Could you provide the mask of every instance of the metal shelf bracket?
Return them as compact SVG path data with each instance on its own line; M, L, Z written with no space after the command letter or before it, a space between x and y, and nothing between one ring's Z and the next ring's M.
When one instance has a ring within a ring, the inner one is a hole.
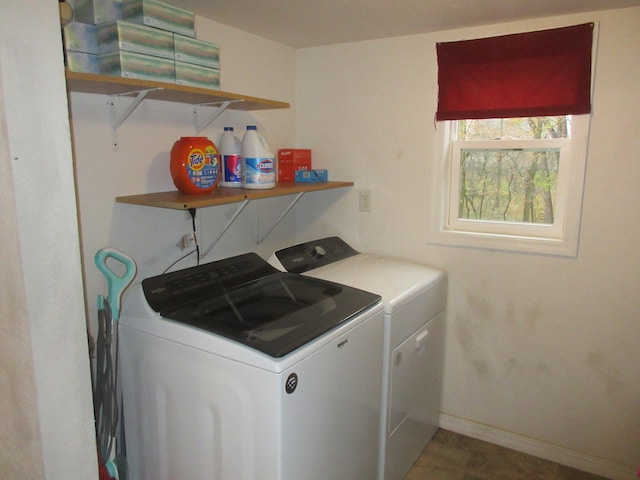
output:
M118 148L117 130L137 107L147 94L152 91L158 90L162 90L162 88L152 88L148 89L131 91L109 96L107 103L110 110L111 129L112 137L112 144L115 152ZM135 94L135 96L124 111L119 116L117 109L117 98L125 96L129 97Z
M203 258L207 256L215 246L230 227L234 223L236 219L245 208L251 200L245 199L238 207L223 229L222 230L203 254L200 255L200 258Z
M271 234L271 233L284 218L291 209L295 206L297 202L301 199L305 192L299 192L293 200L271 227L262 237L258 237L257 244L259 244Z
M193 112L194 120L194 126L195 134L199 135L201 131L205 128L210 124L220 115L233 103L239 102L243 102L245 100L229 100L229 101L205 103L194 106ZM198 107L205 106L217 106L209 116L204 119L200 124L199 122L198 111Z
M252 199L245 199L240 204L227 223L205 251L200 256L201 259L206 257L213 249L249 203ZM305 192L299 192L285 210L281 214L268 231L263 235L257 239L257 244L259 244L271 234L271 233L284 218L287 214L303 196Z

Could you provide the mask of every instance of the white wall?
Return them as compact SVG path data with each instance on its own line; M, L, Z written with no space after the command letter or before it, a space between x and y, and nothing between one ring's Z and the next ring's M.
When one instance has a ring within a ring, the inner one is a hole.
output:
M298 239L310 239L326 232L327 225L361 248L412 258L447 269L450 281L443 403L443 426L552 458L614 478L632 478L640 458L640 254L637 247L640 229L636 213L640 198L640 127L638 123L640 71L637 52L640 47L640 7L621 10L308 49L297 50L296 103L297 145L312 148L315 166L329 168L331 178L355 180L356 188L327 204L327 212L319 222L307 221L306 211L298 211ZM599 20L600 34L579 254L573 259L437 246L427 244L428 205L429 165L436 161L434 119L437 88L436 42L535 30ZM359 213L357 189L371 189L373 213Z
M39 425L34 367L31 352L31 343L21 258L16 253L20 251L15 210L15 198L5 118L4 98L0 95L0 199L2 214L0 218L0 249L2 260L2 268L0 272L0 320L3 334L0 338L0 363L3 367L3 374L0 378L0 421L3 427L0 431L0 444L4 446L0 459L0 476L7 479L20 478L27 479L43 477L42 450ZM0 92L3 91L2 78L0 74Z
M34 0L20 2L3 3L0 16L0 63L3 112L6 122L6 136L2 134L3 173L11 172L13 188L3 193L13 196L12 201L2 202L2 216L16 236L3 235L3 239L15 239L2 245L3 264L20 273L13 278L3 277L2 290L16 293L9 308L3 305L3 328L2 336L10 342L11 332L23 332L4 354L16 349L12 361L3 362L3 378L12 378L12 372L25 371L24 382L36 385L30 389L11 384L8 393L16 407L15 417L7 419L6 431L20 433L0 450L0 477L9 479L44 478L53 480L97 478L97 468L86 331L82 293L82 284L71 148L57 3ZM31 438L33 427L37 430L38 440ZM19 315L5 320L4 314ZM17 397L22 394L38 396Z

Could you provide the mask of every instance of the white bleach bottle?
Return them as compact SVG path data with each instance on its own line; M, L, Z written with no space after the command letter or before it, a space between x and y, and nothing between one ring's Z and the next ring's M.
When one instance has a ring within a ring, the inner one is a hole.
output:
M246 189L264 189L275 188L276 182L275 155L269 151L268 146L262 137L258 134L256 126L251 125L247 127L242 140L241 151L241 155L242 187Z
M219 143L219 154L221 159L222 177L219 186L224 187L242 187L242 163L240 159L241 149L241 140L233 134L233 127L225 127Z

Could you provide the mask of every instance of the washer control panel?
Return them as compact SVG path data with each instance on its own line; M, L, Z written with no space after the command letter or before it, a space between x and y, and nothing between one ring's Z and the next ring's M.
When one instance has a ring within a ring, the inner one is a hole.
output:
M285 269L290 272L297 273L302 273L333 263L346 259L359 253L351 247L339 237L329 237L321 239L315 240L286 248L275 252L275 255Z

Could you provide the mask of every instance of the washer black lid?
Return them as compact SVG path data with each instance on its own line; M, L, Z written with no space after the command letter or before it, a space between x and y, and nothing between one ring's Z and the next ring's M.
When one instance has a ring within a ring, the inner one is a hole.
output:
M224 336L274 357L284 356L328 331L348 321L380 301L379 295L331 282L286 272L279 272L254 253L228 259L144 280L142 284L144 293L151 307L163 317Z

